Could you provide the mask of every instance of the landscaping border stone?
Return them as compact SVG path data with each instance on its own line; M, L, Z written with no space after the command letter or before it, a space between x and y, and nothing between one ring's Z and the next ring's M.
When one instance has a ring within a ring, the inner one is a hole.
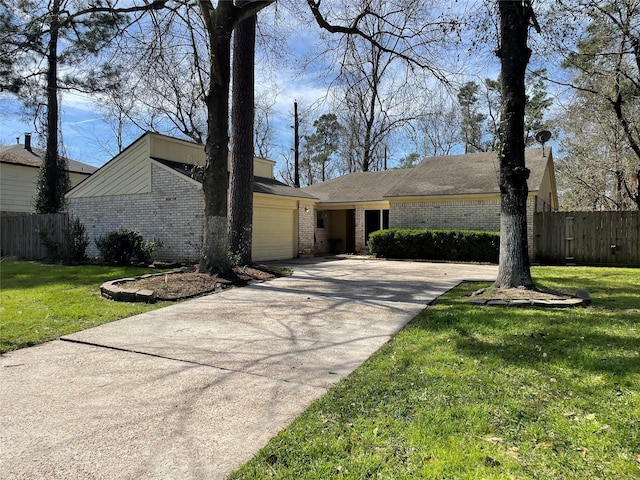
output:
M103 283L100 287L101 295L105 298L116 301L129 302L156 303L155 293L147 289L140 289L126 288L126 283L156 276L162 276L175 273L183 273L189 270L182 267L167 271L142 275L137 277L132 277L113 280Z
M574 297L563 299L489 299L473 298L468 302L473 305L484 306L520 307L562 308L586 307L591 304L591 296L584 290L579 290Z

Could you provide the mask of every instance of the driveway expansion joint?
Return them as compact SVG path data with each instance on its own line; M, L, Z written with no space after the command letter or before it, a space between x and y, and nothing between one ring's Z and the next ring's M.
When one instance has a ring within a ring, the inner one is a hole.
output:
M126 348L111 346L98 343L74 339L70 338L60 337L59 340L65 342L83 345L111 350L120 352L137 354L166 360L189 364L196 366L211 368L230 373L237 373L267 379L274 381L278 381L289 384L296 384L308 386L314 386L303 382L297 382L285 379L280 379L266 375L260 374L208 364L195 361L177 358Z

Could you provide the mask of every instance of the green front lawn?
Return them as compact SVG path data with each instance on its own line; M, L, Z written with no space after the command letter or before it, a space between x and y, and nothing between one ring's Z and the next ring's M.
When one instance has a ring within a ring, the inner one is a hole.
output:
M105 281L157 271L152 269L124 267L86 266L70 266L4 260L0 261L0 353L44 342L74 332L160 307L163 304L120 303L101 298L99 288Z
M441 298L436 305L428 307L365 364L322 397L271 442L258 455L230 478L239 479L369 479L640 479L640 270L609 268L573 268L541 267L532 269L538 286L569 291L584 287L593 295L593 306L568 310L518 309L470 306L463 297L483 284L465 284Z

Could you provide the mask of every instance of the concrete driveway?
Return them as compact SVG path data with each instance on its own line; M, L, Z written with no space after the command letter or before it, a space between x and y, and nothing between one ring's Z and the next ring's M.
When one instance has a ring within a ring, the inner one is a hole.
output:
M222 479L242 465L329 387L353 371L431 301L463 280L494 280L497 266L348 259L335 261L296 261L285 265L294 269L295 275L184 302L71 335L57 341L0 355L0 471L5 479Z

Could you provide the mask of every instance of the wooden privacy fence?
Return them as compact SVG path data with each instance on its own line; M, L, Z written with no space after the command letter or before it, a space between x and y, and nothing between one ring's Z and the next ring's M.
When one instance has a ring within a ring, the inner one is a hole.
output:
M38 231L45 228L52 239L60 243L64 242L64 230L68 228L69 217L65 212L56 214L41 214L7 215L0 216L0 255L5 256L15 256L21 259L38 260L48 257L47 251L40 238Z
M589 265L617 265L640 266L640 211L598 211L596 212L552 212L536 213L534 218L535 230L535 257L538 262L571 263Z

